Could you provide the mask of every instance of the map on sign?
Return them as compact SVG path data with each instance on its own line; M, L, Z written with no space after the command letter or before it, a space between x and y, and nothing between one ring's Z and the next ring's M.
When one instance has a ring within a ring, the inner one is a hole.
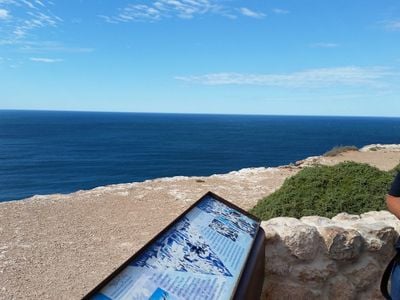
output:
M244 214L211 196L207 195L185 214L167 231L147 247L104 287L91 298L94 299L152 299L180 299L230 299L233 295L259 227L259 223Z

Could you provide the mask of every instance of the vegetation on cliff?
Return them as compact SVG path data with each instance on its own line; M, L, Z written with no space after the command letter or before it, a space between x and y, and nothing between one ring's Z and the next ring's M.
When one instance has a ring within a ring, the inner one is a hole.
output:
M342 153L350 151L358 151L358 148L355 146L335 146L330 150L323 154L325 155L322 156L333 157L331 156L336 156Z
M283 186L278 190L264 199L260 200L256 206L250 212L264 220L279 216L294 217L298 218L308 215L316 215L330 218L341 212L346 212L352 214L359 214L370 211L386 209L384 198L392 181L395 174L399 169L399 165L393 170L388 172L382 171L369 165L352 162L346 162L333 166L325 166L319 165L305 168L295 175L285 180Z

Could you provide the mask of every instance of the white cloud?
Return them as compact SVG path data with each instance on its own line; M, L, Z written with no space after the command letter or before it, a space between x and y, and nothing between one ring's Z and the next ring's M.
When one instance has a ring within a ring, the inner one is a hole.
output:
M0 20L4 20L9 18L10 16L9 11L5 9L0 9Z
M157 21L165 18L176 17L184 19L190 19L197 15L202 15L208 13L223 13L222 6L215 4L213 0L157 0L150 4L130 4L119 10L118 14L114 16L99 15L99 16L108 22L113 23L136 21Z
M153 22L168 18L191 19L195 17L209 14L222 16L227 18L236 19L238 14L240 14L248 17L259 18L265 17L264 13L254 11L244 7L238 8L229 7L221 3L224 1L210 0L157 0L155 1L131 4L119 9L115 15L99 15L99 17L110 23L116 23L137 21L142 21Z
M22 2L30 8L33 9L35 8L34 4L32 2L25 0L21 0L21 2Z
M335 48L339 47L339 44L330 42L317 42L319 43L314 43L310 45L311 47L318 48Z
M0 4L3 6L0 10L0 20L7 18L11 20L6 23L6 25L0 28L0 34L4 39L13 40L21 39L26 37L35 30L47 27L56 27L63 20L52 13L49 7L54 3L49 0L21 0L17 1L13 0L0 0ZM13 18L10 18L12 12L16 12L13 16Z
M38 0L35 0L35 3L43 7L45 7L45 5L42 1Z
M17 38L25 36L32 30L47 27L56 27L58 23L62 21L62 19L52 15L47 14L40 12L27 12L28 18L27 18L22 22L16 26L13 32Z
M13 4L17 4L17 1L15 0L0 0L0 4L4 5Z
M54 63L61 62L64 60L62 59L45 58L39 57L31 57L30 60L34 62L49 63Z
M29 53L36 53L51 52L74 53L90 53L95 51L95 48L79 47L66 46L60 43L54 42L49 42L45 41L40 43L34 42L25 41L17 50L20 52ZM0 43L1 45L1 40Z
M35 41L23 39L9 39L1 40L0 38L0 46L10 46L14 47L15 51L22 53L44 53L48 52L71 53L90 53L95 51L95 48L83 47L78 47L66 45L62 43L54 41Z
M276 8L272 10L273 13L278 14L288 14L291 12L289 11L284 9Z
M197 84L212 85L251 85L290 88L315 88L341 85L352 86L369 85L367 86L377 87L382 85L384 80L389 76L399 75L387 68L381 67L363 67L349 66L347 67L326 68L314 69L310 69L297 72L282 74L254 74L232 73L216 73L194 76L176 76L175 79Z
M392 31L400 31L400 20L389 20L387 21L383 21L379 23L387 30Z
M264 18L266 16L265 14L261 12L257 12L249 9L250 8L243 7L238 9L241 14L248 17L255 18L259 18L257 19Z

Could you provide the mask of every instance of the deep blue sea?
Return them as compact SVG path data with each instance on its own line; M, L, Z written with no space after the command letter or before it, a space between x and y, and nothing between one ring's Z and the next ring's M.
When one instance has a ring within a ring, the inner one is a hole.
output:
M287 164L314 155L320 155L337 145L354 145L360 147L367 144L378 143L400 143L400 118L318 117L286 116L204 115L182 114L106 113L84 112L15 111L0 111L0 201L20 199L39 194L68 193L81 189L87 189L108 184L133 182L160 177L182 175L209 175L217 173L223 173L248 167L275 166Z

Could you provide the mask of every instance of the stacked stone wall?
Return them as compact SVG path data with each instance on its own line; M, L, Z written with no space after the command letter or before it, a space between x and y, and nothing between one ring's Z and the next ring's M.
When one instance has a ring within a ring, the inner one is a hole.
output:
M395 252L394 247L400 228L400 223L395 216L386 211L372 212L359 215L340 214L331 219L322 217L304 217L300 219L290 218L275 218L261 223L266 235L266 250L265 277L263 295L264 299L382 299L379 288L382 273Z

